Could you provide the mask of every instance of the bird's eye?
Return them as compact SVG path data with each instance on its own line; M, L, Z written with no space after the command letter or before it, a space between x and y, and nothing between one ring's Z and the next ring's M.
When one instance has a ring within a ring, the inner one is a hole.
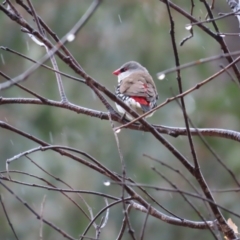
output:
M126 69L128 68L124 67L120 69L120 72L124 72L128 70Z

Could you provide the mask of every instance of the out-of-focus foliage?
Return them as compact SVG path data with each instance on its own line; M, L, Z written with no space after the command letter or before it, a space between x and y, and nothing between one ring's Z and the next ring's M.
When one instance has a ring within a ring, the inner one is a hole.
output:
M105 0L73 42L66 45L88 74L114 92L118 80L110 73L128 60L136 60L147 68L154 78L160 95L159 103L178 92L176 73L170 74L162 82L156 79L156 73L175 65L175 61L169 32L170 26L166 6L158 1L133 1L125 0L119 1ZM0 119L47 142L75 147L90 154L115 172L121 173L122 169L110 122L76 114L64 109L42 106L20 105L1 105ZM239 110L240 94L236 84L232 82L228 75L224 74L185 98L189 116L197 127L212 127L239 130L240 114ZM131 130L123 129L119 135L121 149L123 153L128 176L141 183L170 187L167 183L151 170L152 165L162 172L173 182L177 183L178 187L188 189L187 184L175 173L142 156L145 153L168 163L183 172L191 181L192 178L170 152L169 152L149 134ZM76 237L85 229L88 221L72 203L58 193L11 184L11 188L31 205L39 213L44 194L46 194L44 217ZM114 185L107 187L103 185L105 177L73 161L54 153L48 151L34 154L30 157L56 176L60 177L77 189L93 190L110 194L121 194L121 188ZM71 0L37 1L32 1L37 12L59 37L63 37L88 8L90 1ZM0 45L14 49L34 59L38 59L45 54L44 48L40 48L25 35L16 24L0 12ZM9 193L0 189L12 222L20 239L30 240L38 238L40 222ZM220 46L204 32L194 26L194 37L179 48L180 64L222 53ZM231 178L204 146L198 138L194 136L194 141L203 173L210 187L215 189L235 186ZM195 239L212 239L209 231L189 229L167 224L150 216L145 233L148 239ZM25 150L38 146L32 142L9 131L1 129L0 146L0 170L5 170L5 160ZM50 99L60 100L55 75L41 67L22 84ZM69 79L63 78L68 99L78 105L104 111L104 107L93 93L84 85ZM239 144L229 140L220 140L216 138L205 138L237 177L240 171L239 156ZM200 82L220 69L218 64L227 62L223 60L192 67L181 72L184 91ZM177 195L152 191L152 195L156 197L162 205L179 216L193 220L199 220L198 215ZM158 110L149 121L153 123L171 126L184 126L182 112L177 103L173 102ZM15 77L33 64L6 51L1 51L0 69L11 77ZM111 209L109 222L102 232L101 239L115 239L120 228L123 216L122 205ZM240 209L236 194L222 193L215 195L217 202L236 213ZM10 169L19 169L52 180L24 157L10 165ZM190 34L185 28L188 21L177 13L172 11L175 24L175 34L177 43ZM166 137L183 154L192 162L189 145L186 137L171 138ZM221 32L239 32L236 18L232 17L217 22ZM0 207L0 239L13 239L13 235ZM105 204L103 200L87 194L85 198L96 214ZM145 214L132 210L131 217L133 228L139 230L144 222ZM5 97L32 97L15 86L0 93ZM44 239L62 239L64 238L44 224ZM194 12L196 18L204 19L206 15L205 7L197 0ZM216 1L215 16L220 12L228 12L229 8L224 1ZM230 37L225 39L231 50L239 49L239 38ZM76 76L67 66L57 59L60 70ZM190 1L174 1L177 3L181 2L183 9L189 12L191 7ZM36 180L21 176L22 181L34 182ZM203 203L193 200L199 207ZM213 30L212 24L206 25ZM127 233L124 239L130 239ZM26 15L22 9L21 14ZM15 173L14 177L20 177Z

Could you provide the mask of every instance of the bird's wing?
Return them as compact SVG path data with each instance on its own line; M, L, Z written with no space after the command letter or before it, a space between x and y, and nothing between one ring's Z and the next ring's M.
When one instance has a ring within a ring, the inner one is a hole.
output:
M150 102L156 101L157 98L158 100L158 96L155 84L152 78L148 73L142 72L134 72L128 77L122 80L122 83L120 87L120 93L121 93L128 96L143 98L149 103Z

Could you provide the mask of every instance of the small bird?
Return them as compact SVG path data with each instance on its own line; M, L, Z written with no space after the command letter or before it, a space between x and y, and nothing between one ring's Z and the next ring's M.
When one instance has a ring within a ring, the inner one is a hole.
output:
M157 90L154 82L152 78L147 69L137 62L133 61L129 61L121 66L121 67L113 72L114 75L118 76L118 84L115 93L117 97L134 110L140 115L141 115L149 111L156 106L156 102L158 98ZM120 106L116 103L117 110L124 115L130 120L134 119L131 115L127 114L125 110ZM145 117L150 117L154 114L152 113Z

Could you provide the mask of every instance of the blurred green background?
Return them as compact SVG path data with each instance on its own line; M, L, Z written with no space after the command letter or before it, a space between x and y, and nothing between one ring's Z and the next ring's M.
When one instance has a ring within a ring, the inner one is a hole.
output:
M94 15L73 41L67 45L70 51L88 73L113 92L117 84L117 79L111 72L127 61L136 60L146 67L154 78L160 95L159 104L172 95L172 89L176 94L178 90L175 73L167 75L163 81L156 80L156 73L174 66L175 62L169 31L170 27L166 6L158 1L148 0L117 1L105 0L100 6ZM111 170L121 174L122 170L114 136L109 122L79 114L64 109L45 106L12 104L10 105L1 105L0 119L49 143L70 146L84 151L93 156ZM175 157L150 134L126 129L119 134L120 144L124 157L128 176L137 182L162 187L171 187L150 169L153 165L181 189L192 191L188 184L177 174L144 157L144 153L161 160L180 170L197 186L196 182ZM240 112L239 108L240 92L237 86L226 73L185 97L188 114L197 127L212 128L224 128L239 131ZM76 238L86 228L88 221L78 209L60 193L4 182L38 212L45 194L46 198L44 217ZM53 152L48 151L32 154L31 158L51 173L64 180L76 189L96 191L121 196L121 188L114 185L107 187L102 184L107 178L76 162ZM65 0L37 1L32 1L37 12L59 37L64 36L85 12L92 1ZM10 219L20 239L30 240L39 238L40 222L8 192L4 189L0 188ZM0 11L0 45L11 48L37 60L46 52L38 46L21 31L19 27ZM198 138L194 136L194 143L203 173L211 189L222 189L236 186L229 174L217 162ZM197 230L171 225L149 216L144 239L193 239L214 239L208 230ZM194 26L194 37L178 48L181 64L221 53L221 48L212 38L198 28ZM5 170L5 160L38 145L8 130L0 129L0 148L0 170ZM40 68L22 84L49 99L60 100L55 75L46 69ZM63 77L64 86L70 102L84 107L105 111L104 107L91 90L82 84ZM239 152L239 144L230 140L205 138L236 176L240 175ZM152 195L165 207L178 216L196 221L200 218L179 195L149 190ZM186 90L213 74L220 69L218 64L226 64L225 59L189 68L181 72L183 88ZM157 111L149 121L152 123L170 126L184 126L182 113L176 102L171 103ZM0 70L14 78L30 67L31 63L12 54L1 50ZM122 203L111 209L108 223L100 235L100 239L113 240L118 234L123 220ZM24 157L10 165L10 170L17 169L42 177L63 188L64 186L41 171ZM218 203L236 213L240 213L238 193L222 193L214 195ZM175 26L175 35L177 44L190 33L184 28L189 21L172 10ZM187 138L183 137L174 138L165 136L177 149L192 162L192 158ZM238 32L238 21L233 17L217 22L221 32ZM137 238L139 236L146 214L132 210L130 216ZM13 235L0 206L0 239L14 239ZM92 195L83 195L95 214L105 205L103 198ZM0 93L4 97L33 97L15 86ZM65 239L58 233L44 224L43 239ZM194 16L198 19L205 19L206 11L200 1L195 1ZM238 50L240 45L238 37L226 37L225 40L230 50ZM216 3L214 11L215 17L220 12L230 12L224 0ZM201 202L191 199L207 219L212 218ZM32 178L18 174L12 174L11 176L25 182L41 183ZM69 74L77 76L72 70L57 58L60 70ZM184 9L189 12L191 7L190 1L174 1ZM34 27L32 19L21 7L14 5ZM239 226L240 220L223 211L225 218L232 217L234 222ZM83 202L74 194L69 194L83 207ZM89 236L94 237L95 233L91 228ZM131 239L126 232L123 239ZM206 26L213 30L212 24ZM158 210L164 211L152 203ZM6 80L0 77L1 82Z

